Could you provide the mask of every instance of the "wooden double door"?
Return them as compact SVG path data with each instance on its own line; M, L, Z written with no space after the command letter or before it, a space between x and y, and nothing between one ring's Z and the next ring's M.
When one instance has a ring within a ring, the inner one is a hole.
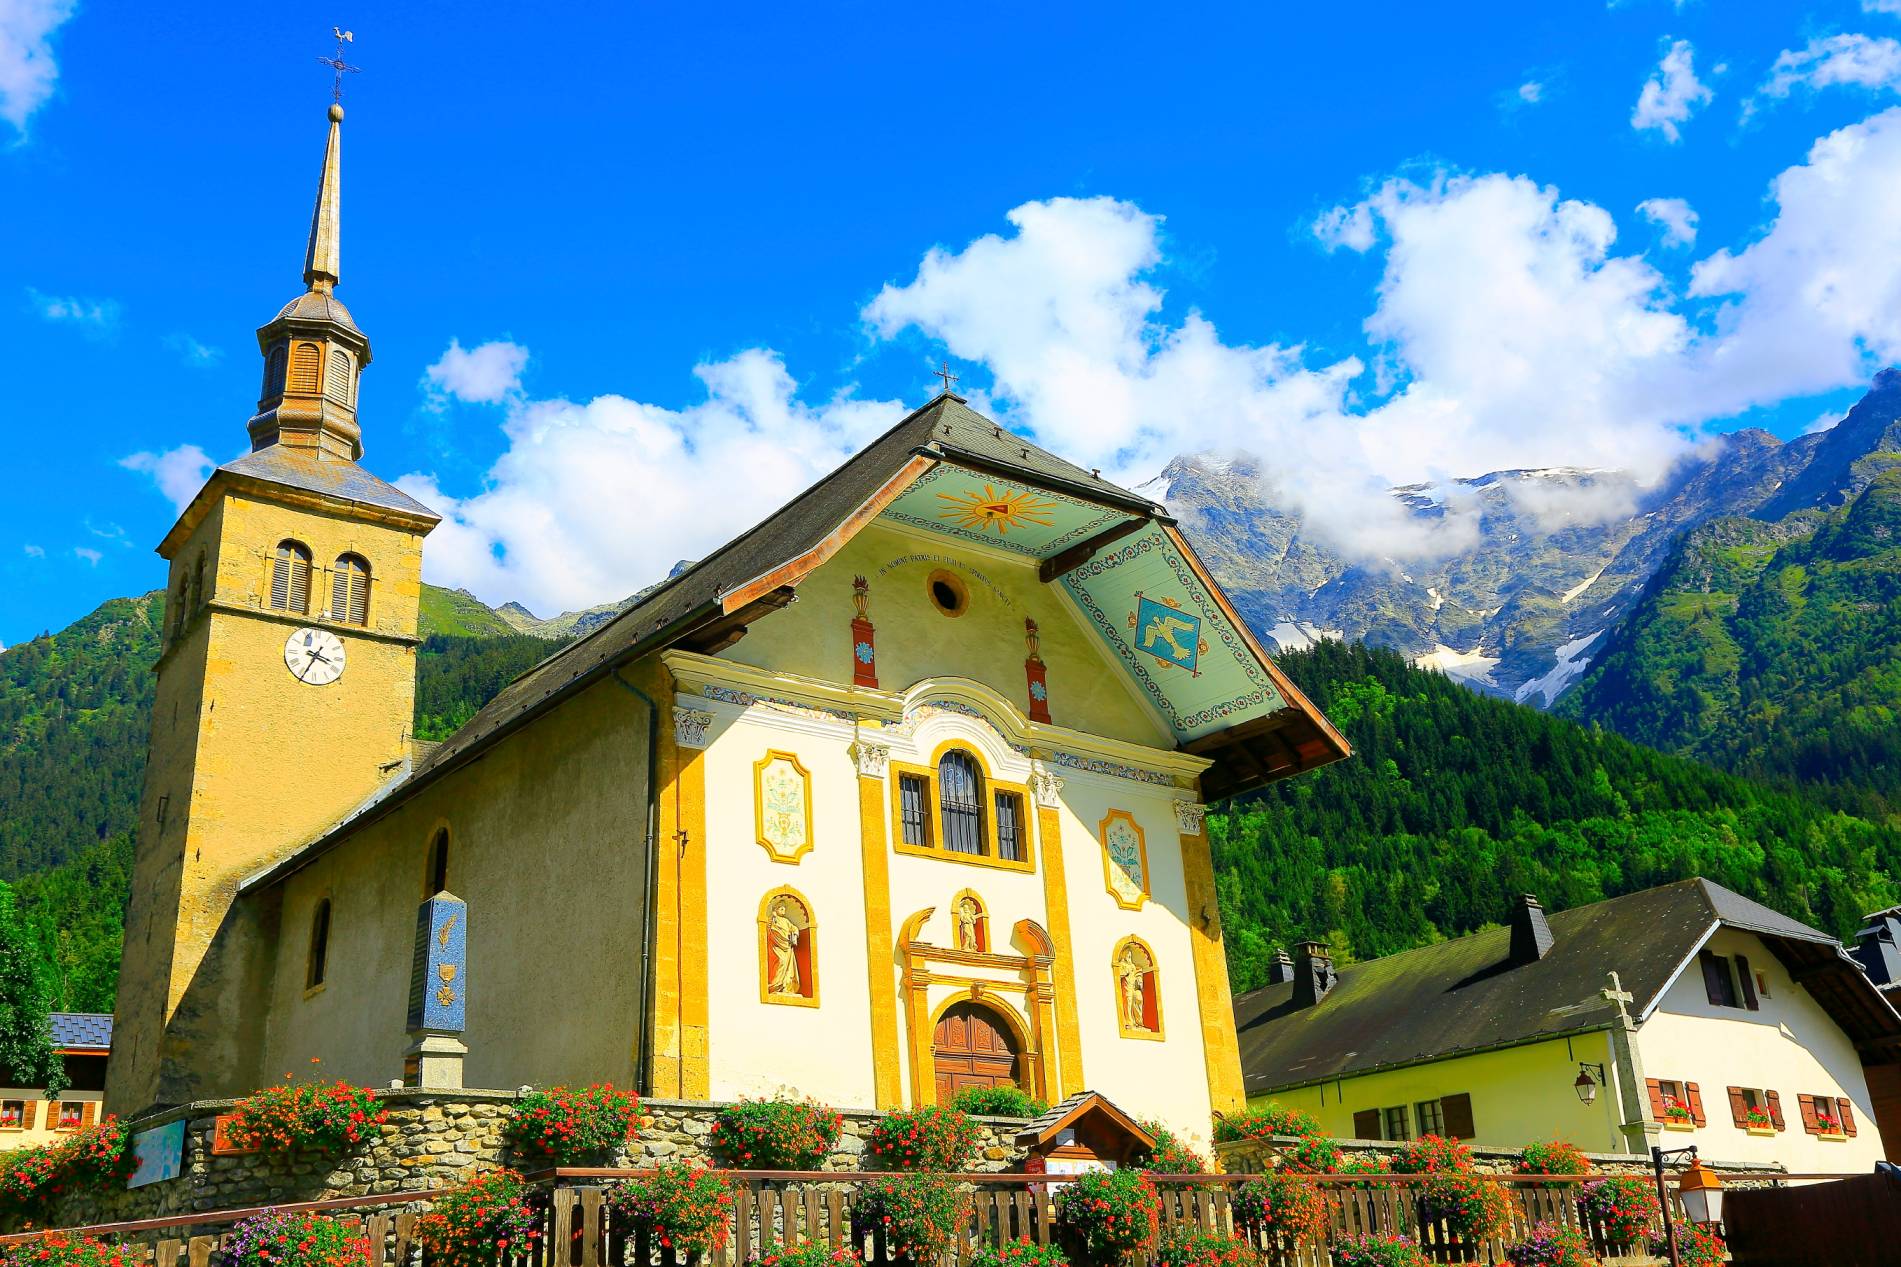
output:
M990 1007L974 1002L961 1002L948 1009L939 1020L933 1036L933 1057L937 1102L948 1103L958 1092L970 1087L1024 1086L1023 1055L1011 1029Z

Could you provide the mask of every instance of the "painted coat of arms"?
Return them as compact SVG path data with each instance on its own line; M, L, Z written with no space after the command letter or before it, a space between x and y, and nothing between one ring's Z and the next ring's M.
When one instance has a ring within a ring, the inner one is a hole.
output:
M757 831L758 841L776 861L795 862L812 847L812 824L809 775L796 758L787 753L771 752L755 766Z
M1201 637L1201 617L1184 610L1171 600L1154 600L1137 593L1138 605L1129 618L1136 650L1152 657L1162 664L1187 670L1192 676L1198 673L1199 656L1207 648Z

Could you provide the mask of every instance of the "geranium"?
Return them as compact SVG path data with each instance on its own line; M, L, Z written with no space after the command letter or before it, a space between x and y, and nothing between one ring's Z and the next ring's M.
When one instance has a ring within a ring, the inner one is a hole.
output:
M841 1115L835 1110L809 1101L784 1099L740 1100L722 1109L715 1120L710 1138L713 1149L738 1169L811 1170L820 1168L837 1144L844 1123Z
M1512 1209L1510 1198L1496 1180L1461 1171L1442 1171L1431 1175L1421 1186L1419 1201L1422 1215L1426 1220L1443 1221L1450 1234L1456 1239L1483 1240L1499 1236L1509 1229Z
M1315 1135L1305 1137L1280 1150L1281 1162L1284 1168L1310 1174L1331 1173L1339 1167L1343 1160L1343 1152L1335 1141L1327 1137Z
M425 1260L435 1267L494 1267L527 1250L540 1238L539 1221L528 1200L523 1178L513 1170L499 1169L481 1173L468 1182L437 1197L430 1211L417 1221L417 1235L425 1251Z
M518 1153L548 1158L560 1164L591 1158L615 1150L637 1135L641 1109L637 1095L609 1084L597 1084L582 1088L557 1087L526 1092L516 1102L503 1130L504 1138Z
M1374 1153L1344 1154L1331 1173L1347 1175L1378 1175L1390 1173L1390 1166L1386 1157ZM1386 1186L1363 1182L1337 1185L1341 1188L1349 1188L1363 1191Z
M284 1083L258 1090L235 1105L227 1136L237 1147L278 1152L304 1150L333 1155L365 1140L375 1127L387 1121L387 1110L378 1108L374 1091L342 1081L302 1083L291 1081L288 1074Z
M0 1215L20 1218L37 1214L48 1198L68 1191L112 1188L121 1185L131 1172L131 1161L127 1154L127 1135L116 1117L108 1117L97 1124L42 1145L21 1149L0 1156Z
M1208 1173L1208 1164L1205 1158L1178 1138L1174 1133L1160 1123L1145 1120L1142 1125L1156 1141L1142 1167L1153 1173L1168 1175Z
M967 1267L1069 1267L1067 1259L1059 1247L1053 1244L1042 1244L1026 1239L1018 1239L995 1245L986 1243L975 1250L967 1261Z
M371 1244L366 1236L346 1230L339 1222L315 1213L268 1210L237 1223L227 1240L221 1262L227 1267L363 1267L371 1261Z
M1662 1096L1663 1111L1665 1119L1672 1122L1693 1122L1694 1118L1691 1110L1677 1098L1667 1094Z
M866 1142L867 1152L878 1169L935 1172L959 1172L974 1157L979 1137L978 1128L964 1112L938 1104L890 1113L875 1124Z
M863 1267L863 1260L858 1250L851 1246L832 1247L822 1241L808 1240L788 1246L781 1243L765 1253L756 1260L757 1267Z
M1113 1171L1085 1173L1058 1188L1055 1197L1056 1221L1064 1233L1071 1258L1083 1267L1112 1267L1155 1240L1161 1209L1160 1194L1146 1171L1127 1169Z
M1507 1260L1515 1267L1601 1267L1584 1232L1575 1227L1551 1223L1540 1223L1524 1239L1509 1247L1506 1252Z
M1246 1242L1216 1233L1206 1232L1191 1224L1174 1224L1163 1234L1154 1259L1156 1267L1245 1267L1258 1261L1259 1254Z
M1527 1145L1520 1153L1515 1166L1516 1173L1529 1175L1574 1176L1585 1174L1589 1169L1589 1162L1577 1147L1567 1142L1554 1140L1550 1142L1535 1142Z
M1757 1108L1749 1108L1745 1110L1745 1125L1750 1128L1763 1129L1774 1129L1774 1121L1771 1115L1765 1111Z
M1391 1159L1392 1172L1398 1174L1436 1174L1442 1172L1471 1172L1472 1158L1470 1150L1460 1141L1431 1134L1426 1134L1403 1144L1393 1152Z
M1720 1267L1728 1261L1728 1253L1725 1241L1718 1233L1698 1225L1685 1223L1676 1226L1678 1258L1683 1267ZM1667 1246L1660 1238L1651 1245L1651 1252L1661 1258L1667 1258Z
M1283 1106L1276 1102L1271 1102L1265 1106L1231 1115L1217 1116L1214 1121L1214 1139L1218 1142L1245 1140L1264 1140L1274 1136L1294 1136L1311 1137L1321 1135L1319 1123L1312 1115L1300 1110Z
M1406 1237L1387 1234L1347 1237L1333 1243L1330 1248L1333 1267L1430 1267L1429 1260L1414 1241Z
M1818 1103L1814 1111L1814 1117L1818 1133L1825 1134L1843 1134L1843 1127L1839 1118L1822 1107Z
M106 1242L93 1237L50 1230L37 1237L0 1246L0 1267L127 1267L142 1261L144 1252L123 1244Z
M1661 1216L1657 1195L1649 1181L1635 1176L1611 1176L1584 1185L1579 1200L1581 1213L1601 1226L1607 1239L1614 1244L1625 1245L1645 1240L1652 1226Z
M883 1250L889 1258L912 1267L932 1265L951 1247L962 1217L963 1200L952 1183L932 1175L912 1174L871 1179L862 1186L850 1212L854 1236L857 1241L874 1234L882 1238Z
M1325 1226L1327 1214L1326 1202L1316 1183L1304 1175L1282 1170L1268 1173L1249 1181L1233 1195L1233 1212L1237 1224L1266 1234L1289 1245L1301 1237L1313 1235Z
M610 1190L608 1204L637 1225L649 1228L664 1249L693 1260L722 1250L728 1238L733 1197L724 1177L703 1166L680 1163L661 1163L649 1177L631 1180Z
M951 1100L951 1106L967 1114L1025 1119L1038 1117L1048 1110L1048 1104L1011 1085L997 1085L985 1087L968 1087L958 1092Z

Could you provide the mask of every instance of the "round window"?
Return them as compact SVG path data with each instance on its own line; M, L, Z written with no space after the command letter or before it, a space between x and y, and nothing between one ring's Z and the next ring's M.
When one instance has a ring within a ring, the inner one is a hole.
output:
M962 615L968 606L968 592L962 580L949 571L939 570L933 572L927 580L927 589L933 605L945 615L954 617Z

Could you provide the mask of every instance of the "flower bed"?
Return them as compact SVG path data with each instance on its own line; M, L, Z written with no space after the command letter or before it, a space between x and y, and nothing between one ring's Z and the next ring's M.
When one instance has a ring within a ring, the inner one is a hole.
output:
M532 1090L521 1096L503 1127L503 1137L517 1153L565 1164L607 1155L638 1135L641 1108L636 1094L607 1084L598 1084L583 1088L556 1087L545 1090Z
M310 1212L283 1212L268 1210L235 1225L220 1257L221 1267L365 1267L371 1260L371 1243L365 1235L350 1232L334 1219Z
M1146 1171L1128 1169L1108 1172L1089 1172L1057 1188L1054 1201L1056 1218L1070 1259L1081 1267L1112 1267L1155 1240L1161 1211L1160 1195Z
M691 1262L722 1249L728 1240L733 1197L725 1178L708 1168L682 1163L662 1163L650 1177L628 1181L611 1189L607 1199L611 1208L630 1219L634 1225L650 1230L662 1248Z
M1588 1173L1590 1167L1587 1159L1576 1146L1564 1141L1553 1140L1549 1142L1533 1142L1522 1150L1514 1166L1515 1173L1527 1175L1574 1176Z
M308 1151L333 1156L366 1139L373 1128L387 1121L387 1111L379 1109L373 1090L340 1081L329 1083L301 1083L288 1081L256 1092L237 1103L229 1119L228 1136L235 1147L279 1152Z
M863 1267L863 1259L857 1249L849 1246L834 1248L820 1241L807 1240L788 1247L782 1243L767 1251L756 1260L756 1267Z
M740 1100L720 1110L709 1137L714 1151L738 1169L814 1170L822 1166L838 1143L843 1124L842 1116L835 1110L809 1101L785 1099Z
M1408 1237L1378 1234L1369 1236L1344 1238L1330 1246L1332 1267L1432 1267L1418 1244Z
M33 1239L0 1246L0 1267L129 1267L143 1261L146 1251L88 1236L75 1236L65 1232L51 1231Z
M1474 1167L1470 1148L1457 1140L1428 1133L1403 1144L1393 1152L1390 1161L1391 1172L1398 1174L1436 1174L1442 1172L1470 1173Z
M1248 1267L1259 1260L1253 1247L1244 1242L1221 1234L1207 1232L1189 1224L1177 1224L1170 1227L1162 1236L1154 1258L1155 1267Z
M1661 1217L1659 1201L1650 1181L1634 1176L1612 1176L1584 1185L1579 1200L1581 1214L1600 1223L1606 1237L1614 1244L1625 1245L1647 1241L1652 1227Z
M539 1222L527 1198L526 1186L518 1173L500 1168L480 1174L467 1183L438 1197L417 1225L417 1234L431 1267L495 1267L513 1254L525 1251L540 1237Z
M1300 1110L1282 1106L1275 1101L1261 1108L1217 1117L1214 1123L1213 1135L1216 1142L1227 1142L1241 1140L1265 1140L1275 1135L1288 1136L1316 1137L1321 1134L1319 1123L1312 1115Z
M1251 1180L1236 1191L1233 1198L1233 1214L1237 1224L1290 1245L1301 1237L1310 1236L1325 1226L1327 1211L1325 1200L1314 1180L1303 1175L1280 1169Z
M861 1186L851 1212L853 1236L881 1235L887 1256L915 1267L928 1267L950 1248L956 1234L964 1202L953 1184L932 1175L913 1174L873 1179Z
M1507 1248L1507 1261L1515 1267L1600 1267L1600 1262L1583 1232L1577 1228L1550 1223L1540 1223L1526 1238Z
M1061 1249L1054 1245L1045 1245L1026 1239L1018 1239L999 1245L985 1243L973 1252L967 1262L967 1267L1068 1267L1068 1262Z
M877 1169L934 1172L958 1172L974 1157L980 1134L966 1114L946 1106L930 1105L891 1113L877 1122L866 1141L867 1155Z

